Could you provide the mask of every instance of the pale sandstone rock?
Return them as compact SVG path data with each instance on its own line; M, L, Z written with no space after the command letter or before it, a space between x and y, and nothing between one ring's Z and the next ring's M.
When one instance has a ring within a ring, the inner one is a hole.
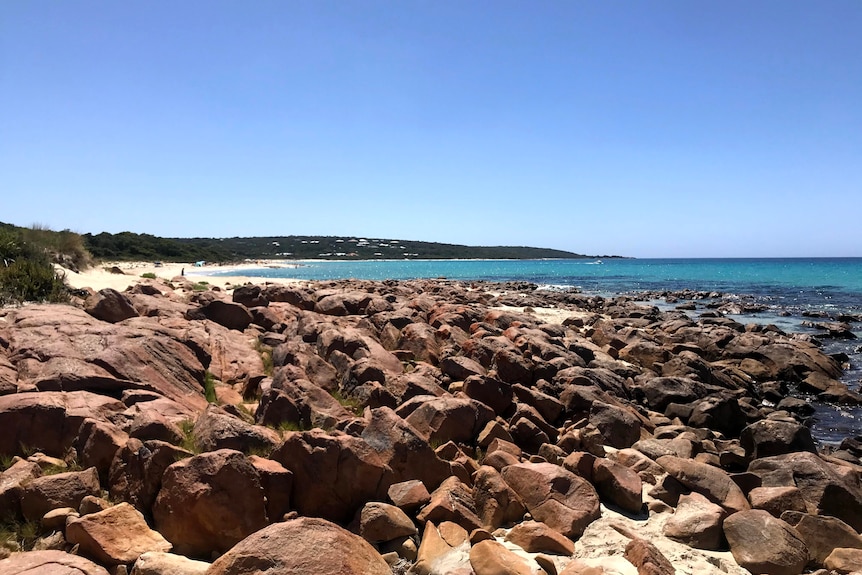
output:
M80 546L81 554L88 556L103 565L111 566L135 562L141 554L150 551L168 552L173 546L157 532L150 529L141 513L129 504L124 502L100 512L91 514L75 519L69 519L66 524L66 538L71 544Z
M183 556L162 552L149 551L142 554L135 563L130 575L204 575L210 566L210 563L189 559Z

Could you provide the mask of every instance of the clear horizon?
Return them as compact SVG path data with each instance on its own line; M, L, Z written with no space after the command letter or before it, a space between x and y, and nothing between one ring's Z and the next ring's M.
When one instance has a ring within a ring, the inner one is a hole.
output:
M862 198L862 2L779 0L689 3L682 0L629 4L578 1L498 2L293 1L244 4L227 0L132 4L90 0L72 3L38 0L0 5L0 221L92 233L129 231L167 237L230 237L305 235L379 237L479 246L527 246L641 258L852 257L862 256L862 229L856 220Z

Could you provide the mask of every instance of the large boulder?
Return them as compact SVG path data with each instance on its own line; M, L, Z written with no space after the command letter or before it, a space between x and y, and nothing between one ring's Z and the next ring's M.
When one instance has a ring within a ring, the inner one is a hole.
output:
M641 513L643 504L642 497L643 483L637 473L621 464L607 459L601 458L594 461L592 473L592 482L600 495L605 501L617 506L626 511L636 514Z
M70 507L76 510L85 496L101 496L101 491L97 469L92 467L86 470L78 472L68 472L38 477L23 486L21 498L21 507L24 518L31 521L39 521L48 511L58 508Z
M191 310L186 314L189 319L199 319L203 318L208 319L225 327L232 330L243 331L252 323L253 319L252 315L246 307L242 304L215 299L195 310Z
M274 430L261 426L252 425L228 413L223 409L211 403L195 423L193 432L198 448L204 451L212 451L220 449L231 449L244 452L269 452L277 446L281 439Z
M755 459L803 451L816 453L816 445L813 439L809 428L797 423L779 420L763 419L744 428L740 435L740 443L749 459Z
M448 441L463 442L472 442L488 422L494 419L495 415L494 411L486 405L471 399L452 397L439 397L424 402L404 419L429 441L444 443Z
M667 520L663 528L665 536L698 549L716 550L721 547L723 540L722 524L728 513L720 506L711 502L699 493L692 493L688 495L682 495L672 517Z
M773 575L799 575L809 560L808 549L798 532L788 524L763 510L747 510L732 514L724 522L724 532L734 558L739 565L753 573Z
M163 441L153 440L144 442L133 438L114 456L109 473L109 492L112 498L129 502L139 510L149 516L161 486L162 477L166 469L180 459L191 457L192 453Z
M275 523L247 537L214 562L206 575L248 575L268 573L289 573L297 575L314 575L326 573L336 575L392 575L389 566L367 541L334 524L319 518L302 517L281 523Z
M111 323L116 323L139 315L132 303L126 296L111 288L105 288L96 293L91 295L85 300L84 307L85 311L97 319Z
M250 534L267 525L264 493L257 470L241 452L224 449L199 455L177 462L167 468L162 479L162 485L153 508L156 529L173 544L176 552L194 557L209 557L213 552L222 553Z
M0 454L13 455L18 454L23 446L61 458L75 442L80 428L85 419L90 418L105 421L115 418L125 409L125 405L111 398L83 391L76 392L29 392L0 396L0 429L4 430L0 435Z
M670 455L658 457L657 463L672 477L687 488L702 494L711 501L720 505L730 513L750 509L750 504L740 488L727 473L716 467L690 459L686 459Z
M343 523L348 522L366 501L384 499L393 474L375 450L363 439L347 435L329 434L321 430L287 433L284 441L270 457L294 473L292 504L301 515L319 517Z
M434 489L451 474L449 463L439 458L433 449L415 428L389 408L381 407L370 411L370 416L360 438L376 452L379 457L392 471L392 482L397 483L415 479L421 481L427 488Z
M135 562L141 554L149 551L166 552L171 550L171 544L157 532L150 529L141 513L125 502L99 512L85 515L76 519L69 519L66 524L65 535L70 544L79 545L81 554L92 558L103 565L112 566Z
M640 439L641 424L639 419L632 413L625 409L600 402L594 402L590 409L589 422L597 428L604 439L605 444L618 449L629 448Z
M406 513L396 506L378 502L368 502L362 508L355 518L351 526L352 530L371 543L386 542L402 537L417 535L418 530Z
M557 465L546 463L520 463L503 468L502 473L503 478L525 505L535 519L543 522L564 535L573 539L580 537L586 527L600 516L600 506L598 494L590 483Z
M483 527L482 523L476 513L472 489L461 481L458 477L452 476L441 484L431 495L431 500L417 515L417 519L420 523L429 522L435 523L450 522L457 524L469 531Z
M857 532L844 522L837 518L790 511L781 514L781 518L796 529L801 536L809 551L811 562L815 567L824 567L827 557L837 548L851 548L862 549L862 537Z
M494 467L483 465L473 474L473 493L476 512L485 528L492 530L504 525L513 523L523 518L526 509L523 503L513 490L504 480L502 476Z
M758 459L749 464L749 471L762 477L764 485L774 486L778 485L793 486L798 488L809 507L818 514L836 517L842 520L858 531L862 531L862 489L859 484L858 475L846 467L830 463L814 453L800 452Z

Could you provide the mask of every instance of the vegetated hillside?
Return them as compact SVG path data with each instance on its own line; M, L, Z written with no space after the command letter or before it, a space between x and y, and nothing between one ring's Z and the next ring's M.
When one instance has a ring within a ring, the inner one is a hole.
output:
M295 236L228 238L163 238L146 234L124 232L117 234L102 233L95 235L87 234L83 236L87 247L94 257L105 260L123 260L206 261L219 262L249 259L507 259L578 258L605 257L611 256L587 256L567 251L532 247L510 247L506 246L484 247L390 239L324 236Z

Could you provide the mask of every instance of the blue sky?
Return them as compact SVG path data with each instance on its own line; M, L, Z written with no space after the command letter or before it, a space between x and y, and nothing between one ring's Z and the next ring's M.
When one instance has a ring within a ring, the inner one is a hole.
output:
M527 245L639 257L862 256L862 2L777 0L663 1L348 1L13 1L0 2L0 221L93 233L131 231L165 236L350 235L486 245Z

